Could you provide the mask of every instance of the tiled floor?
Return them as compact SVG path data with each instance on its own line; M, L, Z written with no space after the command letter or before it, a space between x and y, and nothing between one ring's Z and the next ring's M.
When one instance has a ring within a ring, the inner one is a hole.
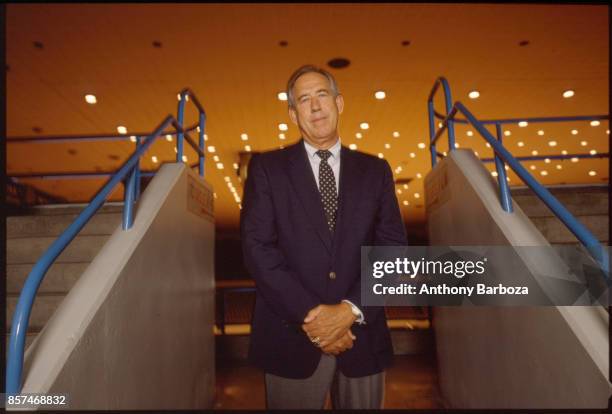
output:
M384 408L391 409L426 409L441 408L438 397L437 375L435 357L426 355L399 355L394 357L394 365L387 370L386 377L385 402ZM265 409L265 402L263 378L263 373L244 361L217 361L216 380L216 400L214 408L219 409Z

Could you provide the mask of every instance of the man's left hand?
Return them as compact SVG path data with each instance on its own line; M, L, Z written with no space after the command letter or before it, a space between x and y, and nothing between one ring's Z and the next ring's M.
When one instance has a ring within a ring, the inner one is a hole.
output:
M336 305L320 305L310 310L305 319L302 328L310 338L319 338L319 344L321 348L324 348L340 339L347 331L356 320L356 316L352 313L351 306L346 303L341 303Z

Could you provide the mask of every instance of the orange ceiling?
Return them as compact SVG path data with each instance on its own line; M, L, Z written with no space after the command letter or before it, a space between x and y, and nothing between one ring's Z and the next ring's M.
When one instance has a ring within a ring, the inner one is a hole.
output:
M207 110L207 145L214 145L225 170L218 170L210 159L205 174L215 189L217 222L220 227L237 227L240 208L223 180L228 175L241 193L233 167L246 143L255 151L269 150L298 140L299 131L288 119L285 103L276 99L291 72L303 63L323 65L332 58L345 57L352 62L348 68L333 70L346 101L345 111L340 120L340 134L344 145L357 144L359 150L375 154L382 153L394 169L403 166L397 178L415 177L408 190L400 186L398 195L407 223L423 220L423 178L430 168L428 150L416 146L428 139L426 100L435 78L443 74L450 82L454 100L460 100L479 118L587 115L609 113L609 24L607 7L574 5L332 4L224 5L208 4L8 4L6 21L7 69L7 132L10 137L34 136L33 127L43 130L37 135L114 134L118 125L127 126L128 133L152 131L167 114L176 114L177 92L186 87L193 89ZM68 171L106 171L118 168L134 147L127 141L50 144L7 144L7 168L10 173ZM574 153L609 152L609 123L605 121L593 128L588 122L507 127L512 133L504 142L515 155ZM525 162L543 184L608 182L608 158L578 161ZM88 200L104 181L98 180L26 180L30 184L73 200ZM174 159L173 144L162 139L151 148L142 163L145 170L159 167L150 159L154 155L162 162ZM492 156L480 137L467 137L467 127L456 128L459 146L473 148L482 157ZM279 139L278 123L290 124L284 141ZM99 103L90 106L83 99L88 92L96 95ZM467 93L475 88L482 94L477 100L468 99ZM197 120L192 107L185 118L189 125ZM564 90L575 89L575 96L567 100L561 97ZM387 99L375 100L374 91L385 90ZM511 185L520 185L518 178L510 173ZM369 130L360 131L360 122L369 122ZM193 152L187 151L191 163L196 160ZM154 40L163 43L161 48L152 47ZM242 132L248 134L248 142L240 140ZM33 42L42 42L43 48L34 47ZM527 47L517 44L528 39Z

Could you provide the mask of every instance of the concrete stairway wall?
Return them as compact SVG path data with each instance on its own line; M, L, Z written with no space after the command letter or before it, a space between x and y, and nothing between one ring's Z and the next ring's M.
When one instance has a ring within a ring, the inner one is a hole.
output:
M608 186L563 186L565 187L549 188L550 192L583 224L605 245L609 241L608 192ZM572 244L580 243L566 227L534 193L528 188L512 189L512 197L551 245Z
M96 214L51 266L39 288L33 307L27 332L26 343L27 348L55 311L63 299L113 232L121 224L122 203L107 203ZM42 206L31 209L27 215L11 216L7 217L7 270L6 333L7 349L13 314L22 288L32 268L51 244L74 220L83 209L85 205L64 205L60 206Z

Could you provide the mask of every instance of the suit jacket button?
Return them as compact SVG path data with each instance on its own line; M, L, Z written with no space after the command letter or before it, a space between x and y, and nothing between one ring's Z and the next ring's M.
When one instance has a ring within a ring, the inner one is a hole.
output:
M336 273L332 271L332 272L329 273L329 278L333 280L336 279Z

